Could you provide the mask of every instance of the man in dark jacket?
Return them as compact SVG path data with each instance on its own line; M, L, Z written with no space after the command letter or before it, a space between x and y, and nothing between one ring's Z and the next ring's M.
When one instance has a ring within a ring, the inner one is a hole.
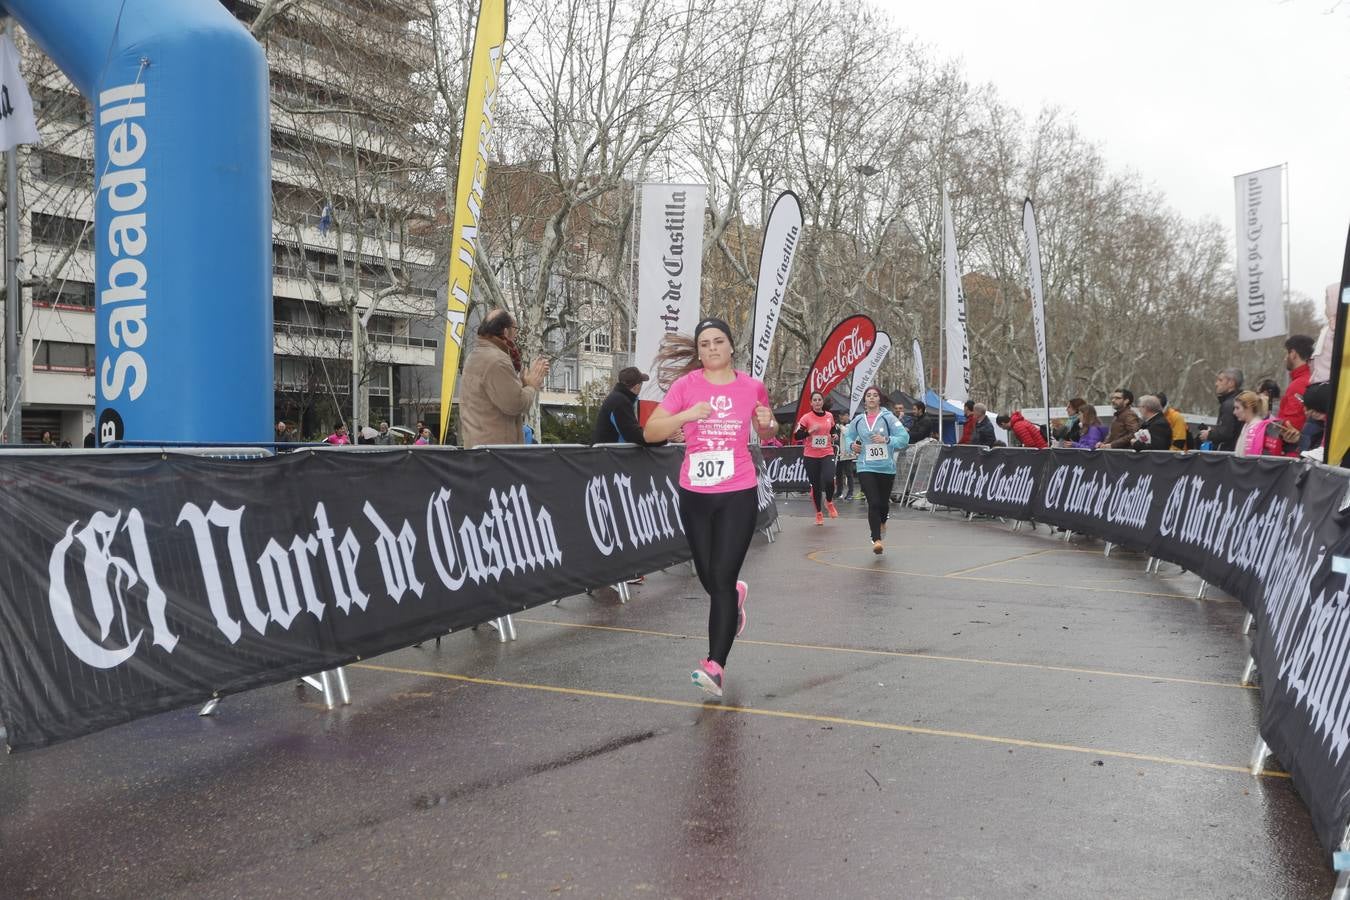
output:
M1155 395L1145 395L1138 400L1138 407L1143 417L1142 425L1134 434L1131 447L1136 450L1169 450L1172 442L1172 428L1165 415L1161 401Z
M998 441L993 422L989 421L986 407L982 404L975 404L971 414L975 422L971 443L988 447L993 447Z
M921 401L916 401L913 418L913 424L908 429L911 445L916 444L921 441L934 436L936 422L928 416L926 405Z
M1243 374L1241 370L1236 368L1226 368L1217 374L1214 387L1220 404L1216 425L1201 430L1199 436L1202 441L1210 440L1213 450L1234 452L1241 427L1234 416L1233 407L1235 398L1242 388Z
M591 442L595 444L606 443L631 443L643 446L647 445L637 419L638 392L640 385L651 377L635 367L627 367L620 371L616 385L601 405L593 430Z

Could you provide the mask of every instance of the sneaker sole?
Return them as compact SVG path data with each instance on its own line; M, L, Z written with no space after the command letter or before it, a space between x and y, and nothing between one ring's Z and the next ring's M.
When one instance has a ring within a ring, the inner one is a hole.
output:
M884 548L879 544L874 544L872 550L875 555L880 555L884 552Z
M717 685L715 681L704 672L700 670L696 670L691 675L693 684L698 687L706 693L718 698L722 698L723 694L721 687Z

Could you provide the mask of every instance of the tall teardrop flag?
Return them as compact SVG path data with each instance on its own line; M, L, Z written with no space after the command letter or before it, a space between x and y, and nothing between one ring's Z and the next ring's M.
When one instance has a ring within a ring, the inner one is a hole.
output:
M967 324L965 300L960 279L955 233L948 194L943 188L943 258L946 346L947 353L944 397L960 405L969 398L971 383L970 360L966 328Z
M1347 452L1350 448L1350 373L1346 372L1347 341L1348 331L1347 318L1350 311L1350 231L1348 231L1336 318L1336 327L1333 344L1331 377L1332 389L1331 411L1327 423L1326 463L1335 466L1348 466Z
M819 351L803 385L796 416L797 421L810 410L810 396L817 391L827 397L870 353L877 338L877 332L874 322L866 315L854 315L843 320L832 330Z
M1028 285L1032 303L1033 320L1040 373L1043 403L1045 409L1047 426L1050 421L1048 391L1048 373L1043 292L1038 236L1032 199L1026 198L1024 202L1023 219Z
M802 212L799 199L792 191L784 191L775 201L765 226L756 291L751 367L751 376L762 381L767 370L773 338L777 327L802 227Z
M19 144L35 144L39 142L39 138L31 95L19 67L19 55L9 31L5 30L0 36L0 116L0 150L9 151Z
M876 384L880 370L892 346L891 338L885 331L878 331L874 345L868 355L854 370L850 394L849 415L855 414L861 404L865 390L870 386Z
M925 370L921 347L917 338L914 338L912 346L912 353L916 385L918 393L915 395L921 398L926 396L927 391Z
M450 420L450 410L464 343L468 308L470 303L480 216L484 201L489 149L493 126L493 109L498 87L498 78L506 31L505 0L481 0L466 91L451 243L440 409L440 440L444 443Z

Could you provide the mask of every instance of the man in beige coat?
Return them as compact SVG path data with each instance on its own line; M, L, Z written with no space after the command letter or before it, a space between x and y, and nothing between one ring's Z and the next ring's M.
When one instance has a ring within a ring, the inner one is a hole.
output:
M536 399L548 370L547 361L536 359L522 375L519 369L518 352L514 352L518 326L507 310L493 309L478 328L476 342L466 359L461 377L459 403L459 433L462 446L468 448L483 445L522 444L524 416Z

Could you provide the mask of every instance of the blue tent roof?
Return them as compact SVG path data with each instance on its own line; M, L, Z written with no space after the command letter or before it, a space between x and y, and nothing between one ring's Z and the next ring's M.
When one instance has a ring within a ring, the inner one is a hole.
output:
M941 404L944 416L949 415L953 416L959 421L964 422L965 417L964 408L955 405L948 401ZM935 391L929 389L924 397L924 402L930 411L936 411L940 402L939 398Z

